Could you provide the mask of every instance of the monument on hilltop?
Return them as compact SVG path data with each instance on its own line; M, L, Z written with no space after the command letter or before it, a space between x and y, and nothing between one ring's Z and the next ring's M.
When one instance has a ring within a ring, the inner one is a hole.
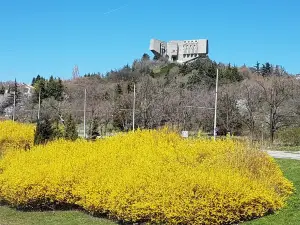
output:
M157 58L162 57L166 57L171 62L176 62L182 64L196 59L203 56L207 56L208 52L208 40L206 39L189 40L173 41L166 42L155 39L151 39L150 44L150 49Z

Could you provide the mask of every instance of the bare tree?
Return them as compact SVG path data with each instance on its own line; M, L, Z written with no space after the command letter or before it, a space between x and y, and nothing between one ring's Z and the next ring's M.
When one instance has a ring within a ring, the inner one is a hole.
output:
M233 84L228 84L220 88L218 106L218 123L220 127L219 131L221 132L219 133L239 133L241 128L241 124L239 120L239 115L238 104L237 106L238 100L237 87Z
M268 116L267 122L269 129L272 144L274 141L276 131L280 128L289 124L291 120L294 115L294 109L293 105L289 104L292 99L293 99L295 90L294 79L290 77L284 77L272 76L267 78L259 80L258 83L263 90L263 95L265 103L266 112L267 118Z
M255 81L251 80L245 80L241 85L239 89L240 97L238 101L238 105L240 118L244 125L248 128L250 132L251 140L253 140L254 136L255 129L257 125L258 121L258 119L261 115L262 108L263 104L263 90Z

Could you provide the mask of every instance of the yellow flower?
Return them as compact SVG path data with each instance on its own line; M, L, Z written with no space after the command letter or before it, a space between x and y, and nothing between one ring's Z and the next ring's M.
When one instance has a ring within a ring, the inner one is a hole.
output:
M134 133L120 134L106 139L89 142L81 140L74 142L59 140L52 142L45 146L35 146L29 151L9 151L0 161L0 198L13 206L36 207L54 203L79 205L88 211L95 213L106 213L113 218L134 222L145 221L157 223L176 224L227 224L265 215L268 211L277 210L284 206L286 199L293 191L293 186L283 175L279 168L269 156L258 150L249 148L242 144L229 139L217 141L197 139L189 140L183 139L175 133L166 129L157 131L153 130L139 130Z

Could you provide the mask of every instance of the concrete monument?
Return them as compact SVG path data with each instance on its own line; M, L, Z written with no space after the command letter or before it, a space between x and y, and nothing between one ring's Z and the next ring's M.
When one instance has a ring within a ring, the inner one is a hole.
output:
M171 62L176 62L181 64L197 59L198 57L205 56L208 54L208 40L206 39L191 40L173 41L166 42L155 39L151 39L150 44L150 50L152 51L155 56L160 57L162 56L167 58Z

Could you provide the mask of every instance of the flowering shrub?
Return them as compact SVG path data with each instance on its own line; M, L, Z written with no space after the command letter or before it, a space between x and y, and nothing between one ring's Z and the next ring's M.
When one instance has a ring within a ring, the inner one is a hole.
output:
M9 148L24 148L27 144L27 146L31 146L33 145L34 135L34 125L30 124L24 124L7 120L8 121L4 121L0 122L0 153Z
M16 207L41 207L46 205L65 204L77 205L92 213L104 213L115 219L131 222L147 222L171 224L228 224L259 217L283 207L286 199L293 191L293 185L284 178L279 168L271 158L263 152L253 149L249 149L245 146L231 140L214 141L206 140L189 140L183 139L178 135L165 129L160 131L148 130L125 134L120 134L110 138L93 142L88 142L81 140L74 142L59 140L44 146L37 146L28 151L12 151L6 154L0 162L0 199Z

